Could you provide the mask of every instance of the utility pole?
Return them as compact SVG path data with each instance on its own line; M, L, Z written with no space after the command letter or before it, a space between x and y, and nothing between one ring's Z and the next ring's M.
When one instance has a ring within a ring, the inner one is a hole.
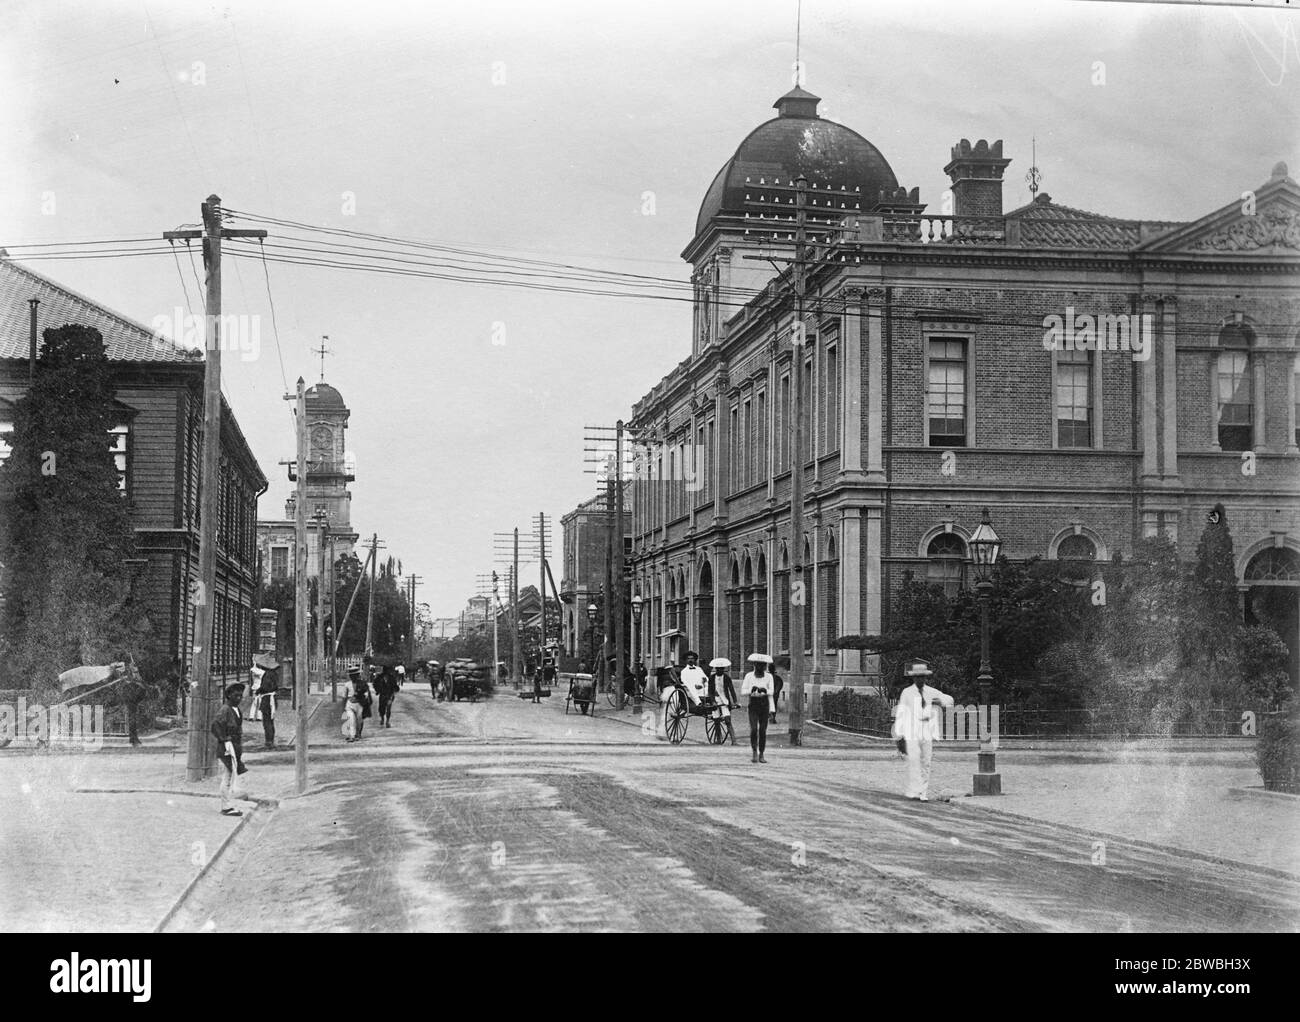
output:
M40 299L33 298L28 300L29 306L29 386L34 383L36 370L38 342L37 344L38 331L37 318Z
M188 734L187 779L198 782L211 774L214 747L209 733L216 698L211 689L211 659L216 566L216 530L221 420L221 243L224 238L247 237L266 238L267 231L222 229L220 198L214 194L201 204L203 229L164 232L162 237L170 242L202 238L206 280L205 313L204 415L200 485L200 527L198 587L194 597L195 609L192 662L194 696Z
M540 563L539 576L539 591L541 598L541 634L539 660L544 659L547 642L546 611L546 522L544 512L539 512Z
M625 709L626 642L623 601L624 583L624 543L623 442L624 423L621 419L616 422L615 493L615 549L616 565L614 575L615 634L616 638L615 666L617 699L618 710Z
M409 576L408 583L410 591L409 603L410 607L410 626L408 631L407 666L414 664L415 633L416 621L416 597L415 592L417 584L424 580L414 574Z
M338 628L336 597L334 581L335 569L335 535L330 531L329 538L330 552L328 565L329 583L329 600L331 629ZM331 702L337 702L336 653L338 643L331 643L328 651L329 673L331 688Z
M615 487L613 480L607 474L606 481L606 555L602 604L603 610L603 634L601 648L601 660L599 676L604 678L607 687L611 682L609 676L609 662L612 649L611 614L613 599L614 513L613 504Z
M304 380L300 376L297 381L296 407L297 457L297 490L295 531L297 551L295 581L295 687L297 695L298 726L295 741L295 764L297 791L301 795L307 788L307 701L308 681L307 618L308 614L307 583L308 554L306 518L306 474L308 447L306 424L305 387Z
M372 636L377 566L377 551L378 547L377 532L372 537L372 546L370 584L367 613L365 656L373 656Z
M799 746L803 719L805 689L804 636L804 605L811 597L804 582L803 545L804 492L803 417L804 319L805 287L807 179L801 174L796 181L796 251L792 270L795 296L795 321L792 337L791 381L793 413L793 435L790 510L791 546L791 590L790 627L791 657L788 715L790 746Z
M325 573L326 561L325 536L328 530L328 512L319 510L312 515L316 525L318 546L317 625L315 639L315 657L320 678L323 683L325 668L325 618L324 614L325 602Z
M500 600L498 592L498 575L495 569L492 573L492 585L493 607L491 612L493 631L493 661L491 674L494 688L499 680L499 669L498 616L500 608Z
M511 580L512 662L512 680L516 688L521 687L521 650L519 620L518 597L519 530L516 526L513 531L513 552Z

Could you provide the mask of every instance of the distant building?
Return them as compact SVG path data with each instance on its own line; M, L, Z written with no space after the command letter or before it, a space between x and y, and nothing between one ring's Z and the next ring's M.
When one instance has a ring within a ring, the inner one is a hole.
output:
M306 390L305 399L309 445L306 485L307 513L307 576L314 579L319 571L319 554L322 538L326 544L326 562L331 567L340 558L353 554L360 536L353 530L350 516L351 494L347 484L355 480L354 466L345 448L345 434L350 413L338 391L323 381ZM294 569L296 492L286 501L284 518L258 521L257 529L263 582L291 579ZM290 465L289 478L296 481L295 468ZM319 511L326 516L323 524L315 516Z
M594 496L561 518L562 531L563 571L560 583L563 630L562 640L564 651L571 656L582 655L588 648L588 633L591 627L587 614L588 604L598 602L604 586L610 527L609 502L605 496ZM625 552L631 553L631 495L629 486L625 495Z
M203 354L177 345L141 325L9 259L0 250L0 463L10 454L2 438L13 429L13 404L27 392L29 375L29 299L38 299L38 330L74 324L92 327L101 333L112 369L118 418L104 442L114 451L141 566L146 613L153 627L150 652L174 657L183 675L190 674L194 610L189 585L199 574L199 487L203 417ZM245 678L259 631L254 597L257 587L257 500L269 485L229 406L222 400L219 491L204 498L204 511L217 515L217 557L212 676L221 685Z

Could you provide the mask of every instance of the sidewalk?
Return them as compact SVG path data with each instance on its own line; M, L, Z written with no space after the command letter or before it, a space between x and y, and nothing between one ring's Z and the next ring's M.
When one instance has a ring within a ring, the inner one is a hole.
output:
M0 754L0 931L135 932L155 928L244 820L219 814L220 773L199 782L186 781L186 734L182 730L141 749L106 747L98 753L16 750ZM293 761L281 753L263 760L261 723L244 721L244 745L250 772L242 777L246 793L260 800L276 800L288 792L293 781ZM293 742L297 713L277 717L277 749ZM310 710L318 712L322 697L315 697Z

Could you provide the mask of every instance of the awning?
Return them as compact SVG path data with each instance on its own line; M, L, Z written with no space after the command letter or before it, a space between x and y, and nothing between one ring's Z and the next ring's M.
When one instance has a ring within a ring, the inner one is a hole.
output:
M659 634L655 637L660 638L681 636L685 636L685 632L679 629L672 629Z

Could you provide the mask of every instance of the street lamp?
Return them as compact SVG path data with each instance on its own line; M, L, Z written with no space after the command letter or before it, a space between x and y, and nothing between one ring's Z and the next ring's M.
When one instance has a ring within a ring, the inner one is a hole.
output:
M634 655L639 661L640 647L640 623L645 599L638 593L631 598L631 608L633 623L633 643ZM639 717L642 711L642 692L639 675L634 667L633 671L634 677L633 687L634 697L633 713Z
M1001 550L1001 541L991 525L988 508L984 507L982 520L969 541L973 559L977 593L981 614L981 658L977 682L983 714L991 720L990 693L993 680L989 658L989 602L993 586L991 576ZM982 738L981 748L978 754L978 773L974 775L974 795L1001 795L1000 775L996 772L995 757L996 744L992 735L987 733ZM977 722L982 713L977 710Z
M595 638L594 627L599 610L594 602L587 605L587 614L589 621L589 643L591 668L593 675L593 683L594 685L595 665Z

